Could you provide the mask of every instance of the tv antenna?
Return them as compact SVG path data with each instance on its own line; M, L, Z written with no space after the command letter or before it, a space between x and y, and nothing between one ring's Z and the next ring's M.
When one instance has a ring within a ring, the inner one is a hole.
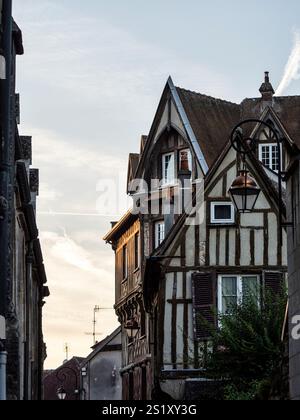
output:
M93 310L93 322L92 320L93 325L93 329L92 333L87 332L86 335L90 335L93 336L93 345L97 344L96 335L100 335L103 333L97 332L96 331L96 326L97 322L96 317L96 313L98 313L103 310L113 310L113 308L100 307L99 305L96 305Z

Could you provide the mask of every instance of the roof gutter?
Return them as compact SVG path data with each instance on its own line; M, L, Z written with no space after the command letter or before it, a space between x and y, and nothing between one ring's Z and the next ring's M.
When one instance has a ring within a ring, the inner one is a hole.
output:
M204 175L208 174L209 169L208 165L194 133L183 106L179 96L176 88L173 82L171 77L169 77L168 82L169 87L171 91L178 111L181 118L186 131L191 142L195 153L201 166Z

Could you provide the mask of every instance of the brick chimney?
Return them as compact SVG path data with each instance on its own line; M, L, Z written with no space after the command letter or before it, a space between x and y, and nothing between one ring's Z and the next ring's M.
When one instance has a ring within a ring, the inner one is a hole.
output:
M261 86L259 90L262 95L262 100L265 102L272 102L273 96L275 93L275 92L271 83L270 84L269 72L265 72L265 80L263 84Z

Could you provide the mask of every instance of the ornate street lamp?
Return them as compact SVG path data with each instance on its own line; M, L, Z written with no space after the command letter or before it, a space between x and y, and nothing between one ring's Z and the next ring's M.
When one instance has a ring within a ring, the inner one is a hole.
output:
M283 218L282 197L282 190L283 174L282 169L281 146L283 139L279 137L277 130L270 124L258 119L248 119L239 123L233 130L231 134L231 142L233 147L242 158L243 167L238 177L234 181L229 191L232 200L238 212L242 213L251 212L253 211L260 193L260 189L254 179L249 174L246 163L246 156L253 153L256 149L259 143L259 139L251 136L244 136L243 128L245 125L256 124L262 125L268 128L273 136L278 148L278 192L279 198L278 207L279 211L280 243L282 246L282 227L293 226L293 224L284 222Z
M57 395L59 400L65 400L67 395L67 394L64 388L63 387L59 387L57 390Z
M128 320L125 325L125 329L127 333L128 337L132 339L135 338L140 328L138 323L136 319L137 318L133 318L129 320Z
M258 198L261 191L257 185L255 181L249 174L248 170L241 170L239 176L235 180L232 185L229 191L229 194L238 212L243 213L248 213L252 212L254 208Z

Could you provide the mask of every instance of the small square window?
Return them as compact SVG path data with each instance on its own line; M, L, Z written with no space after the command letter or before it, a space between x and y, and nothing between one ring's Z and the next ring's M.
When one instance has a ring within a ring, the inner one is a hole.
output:
M232 204L227 202L223 202L218 203L212 203L211 206L211 223L218 224L222 224L226 223L230 224L234 223L235 219L234 218L234 208Z

